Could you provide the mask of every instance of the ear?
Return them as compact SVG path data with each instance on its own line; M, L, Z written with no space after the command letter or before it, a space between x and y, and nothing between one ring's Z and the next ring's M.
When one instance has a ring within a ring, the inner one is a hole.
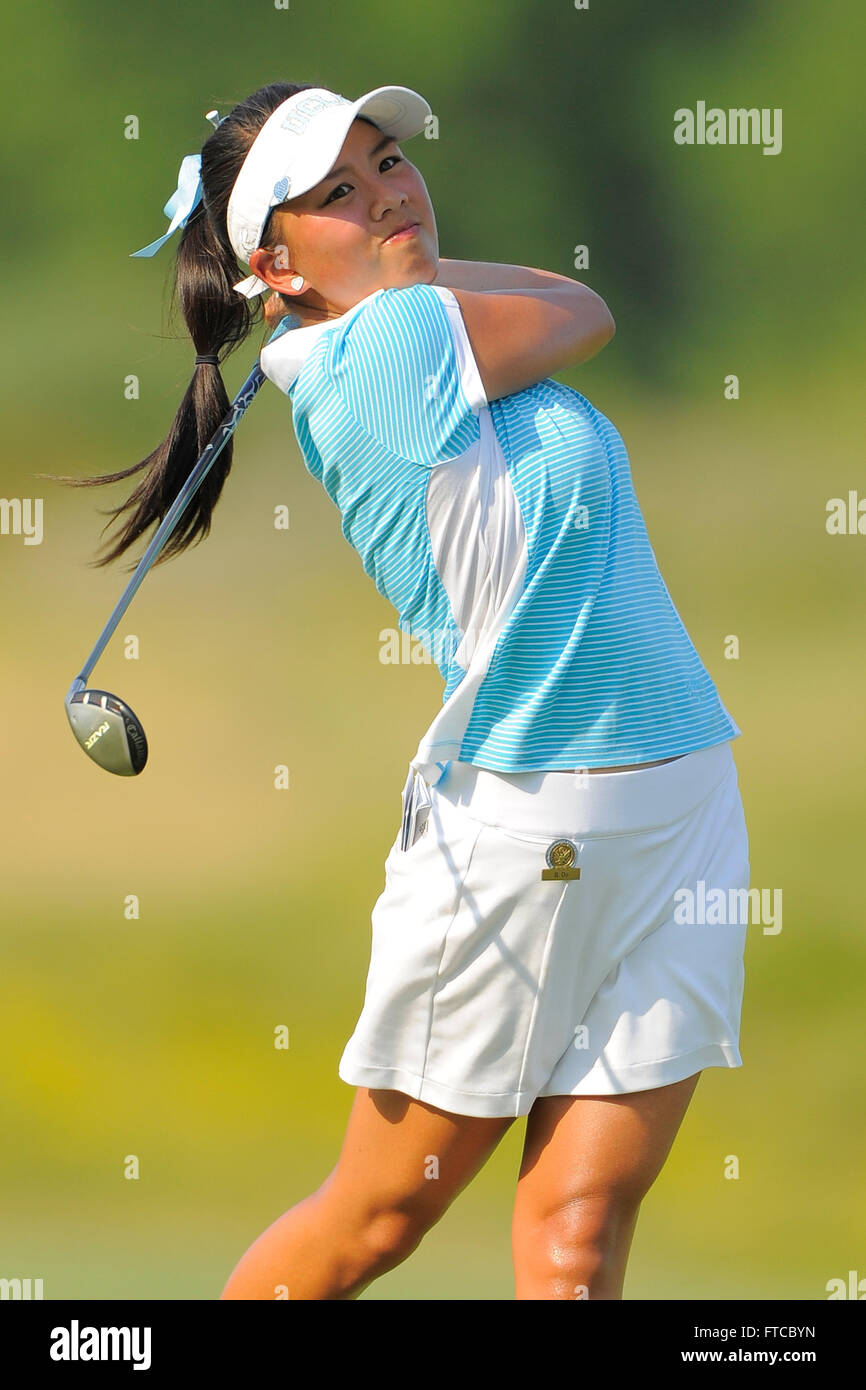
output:
M287 293L291 287L290 282L293 276L287 245L278 244L274 247L260 247L253 251L249 261L250 270L279 293Z

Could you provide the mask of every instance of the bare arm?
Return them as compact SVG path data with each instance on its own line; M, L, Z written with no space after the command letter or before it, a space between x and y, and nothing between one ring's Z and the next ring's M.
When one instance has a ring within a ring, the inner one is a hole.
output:
M574 284L578 282L549 271L511 264L440 258L437 276L431 283L453 289L464 289L479 292L493 292L510 289L538 289L551 288L555 283Z
M585 362L597 354L615 334L615 322L603 299L586 286L558 276L544 288L514 288L497 291L452 290L460 309L488 401L518 392L567 367Z
M503 263L492 263L468 260L440 258L437 275L431 283L453 289L464 289L480 292L495 292L507 289L536 289L551 288L556 282L565 285L579 283L553 272ZM272 330L290 310L285 300L275 291L264 302L264 320Z
M520 391L569 366L580 364L594 357L615 334L615 322L604 300L586 285L553 272L504 264L440 259L438 273L432 282L451 290L459 305L488 401ZM275 293L265 302L265 321L273 328L288 310L285 301Z

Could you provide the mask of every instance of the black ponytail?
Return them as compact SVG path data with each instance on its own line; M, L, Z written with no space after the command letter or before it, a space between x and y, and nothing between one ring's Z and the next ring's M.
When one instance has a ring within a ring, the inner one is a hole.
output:
M231 287L249 271L240 268L227 234L226 220L229 196L250 147L270 114L292 95L314 84L275 83L264 86L233 108L204 143L201 152L202 198L180 232L170 309L173 314L178 304L198 355L216 355L220 362L246 339L261 317L260 298L251 301ZM165 440L147 458L125 470L89 478L44 474L38 476L73 486L95 486L115 482L146 469L145 475L126 501L108 512L114 521L125 511L131 512L109 552L92 563L101 568L120 557L150 525L163 519L230 406L218 364L196 364L192 377ZM229 439L157 560L160 564L209 534L212 515L231 467L234 440ZM267 244L271 216L262 233L262 243Z

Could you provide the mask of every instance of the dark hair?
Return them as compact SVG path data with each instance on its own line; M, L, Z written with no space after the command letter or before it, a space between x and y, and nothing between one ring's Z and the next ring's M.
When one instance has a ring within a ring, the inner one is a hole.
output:
M262 87L235 106L207 139L201 149L202 198L183 227L177 247L171 311L179 304L197 354L226 355L244 341L262 316L259 298L251 301L231 287L244 276L228 238L226 217L230 193L249 149L268 117L289 97L314 85L276 82ZM231 405L217 364L196 364L192 377L165 440L147 458L127 469L94 477L42 476L74 486L94 486L119 481L143 469L148 470L126 502L108 511L113 520L126 510L131 512L110 552L92 564L103 567L122 555L153 522L162 520ZM209 534L212 514L232 465L233 439L229 439L157 560L158 565ZM262 243L267 245L273 208L263 229Z

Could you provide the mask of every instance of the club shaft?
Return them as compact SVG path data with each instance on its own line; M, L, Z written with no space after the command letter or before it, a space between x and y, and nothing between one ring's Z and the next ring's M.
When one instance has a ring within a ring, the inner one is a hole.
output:
M233 433L237 425L266 378L257 362L244 383L193 470L163 519L113 610L94 647L70 688L69 695L86 686L92 671L137 590L173 532L190 502Z

